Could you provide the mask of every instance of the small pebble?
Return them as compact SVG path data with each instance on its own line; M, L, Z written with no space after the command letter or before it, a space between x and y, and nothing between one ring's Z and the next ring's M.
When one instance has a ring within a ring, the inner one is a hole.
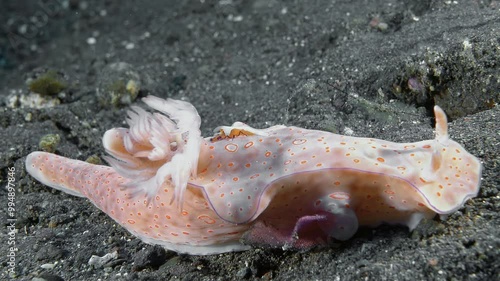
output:
M249 278L252 274L252 272L250 268L246 267L241 269L236 273L237 278L238 277L243 278Z
M24 120L28 122L29 122L31 121L33 116L31 112L28 112L25 116Z
M56 264L54 263L45 263L47 264L42 264L40 267L44 269L48 269L49 270L54 268Z
M109 253L101 257L100 257L96 255L92 255L88 262L89 265L93 265L94 267L99 268L103 267L103 265L114 259L116 259L118 256L118 252L116 251L112 252L114 253Z

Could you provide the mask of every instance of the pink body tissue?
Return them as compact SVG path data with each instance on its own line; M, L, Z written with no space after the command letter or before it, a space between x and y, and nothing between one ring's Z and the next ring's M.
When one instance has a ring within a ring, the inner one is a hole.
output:
M424 218L449 214L462 207L467 200L477 195L480 183L481 162L448 136L446 115L437 105L434 109L436 120L436 139L411 143L397 143L369 138L357 138L295 127L275 126L264 129L256 129L239 122L217 128L215 136L202 139L200 131L200 118L195 108L186 102L149 96L142 100L156 112L151 113L139 107L132 107L127 120L130 128L115 128L107 131L103 138L103 145L109 155L106 159L111 166L96 165L43 152L33 152L26 158L26 169L35 178L44 184L73 195L85 197L129 231L146 243L162 245L167 249L183 253L202 255L245 250L253 245L300 249L306 249L336 240L347 240L355 234L359 226L377 226L384 223L405 225L412 229Z

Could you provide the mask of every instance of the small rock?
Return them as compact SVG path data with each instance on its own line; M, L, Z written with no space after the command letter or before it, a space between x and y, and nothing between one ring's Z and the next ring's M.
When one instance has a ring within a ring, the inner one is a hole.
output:
M40 267L44 269L50 270L54 268L56 265L56 263L45 263L47 264L42 264Z
M94 155L89 156L85 161L86 162L97 165L101 165L102 163L102 162L99 156L94 154Z
M47 273L43 273L36 277L31 280L34 281L63 281L65 280L61 277L57 275Z
M135 48L135 44L133 43L127 43L125 46L126 49L129 50L134 49Z
M161 267L163 267L165 268L177 266L181 261L181 260L180 256L175 256L171 258Z
M86 41L88 45L95 45L96 43L96 39L93 37L88 37Z
M245 267L245 268L240 269L236 274L237 277L242 278L247 278L251 277L252 273L251 269L249 267Z
M31 121L33 116L31 112L28 112L25 116L24 120L28 122L29 122Z
M102 105L117 107L131 104L137 97L142 86L142 78L132 65L122 62L113 63L105 67L99 77L97 92L98 99Z
M35 259L39 261L44 260L49 260L53 261L54 260L58 260L63 257L63 252L64 251L55 246L51 244L47 244L40 248L35 257Z
M52 153L56 151L58 144L59 146L60 140L60 136L57 134L47 134L42 137L39 143L39 148L43 151Z
M157 246L149 247L137 253L134 258L134 264L133 271L140 271L148 267L157 268L163 264L164 264L168 257L167 253L163 247Z
M434 220L430 219L423 219L412 232L411 237L414 239L420 239L425 238L444 233L445 228L443 224Z
M97 268L101 268L102 267L107 263L112 260L117 258L118 256L118 252L116 251L107 254L101 257L100 257L96 255L92 255L88 262L88 264L93 266Z
M54 96L58 94L62 91L67 88L63 75L53 70L49 70L44 73L39 74L35 79L28 79L29 81L28 83L30 91L37 93L43 96Z
M59 99L55 97L43 96L39 94L35 93L31 93L26 95L24 94L18 94L20 95L14 94L10 95L4 100L8 108L34 108L38 109L43 108L48 108L56 106L61 103Z

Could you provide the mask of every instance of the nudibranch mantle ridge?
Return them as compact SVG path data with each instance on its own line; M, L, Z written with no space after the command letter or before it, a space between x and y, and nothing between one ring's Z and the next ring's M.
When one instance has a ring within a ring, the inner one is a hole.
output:
M331 239L346 240L353 236L359 226L376 226L383 223L407 225L411 230L424 218L453 213L478 193L482 167L480 161L448 136L446 114L437 106L433 107L436 118L436 139L410 143L398 143L375 139L344 136L327 132L280 125L258 130L240 122L216 128L216 135L206 138L201 137L199 115L192 105L183 101L148 96L142 100L156 112L152 113L134 105L129 112L128 128L116 128L108 130L103 137L103 145L109 156L105 158L111 166L96 165L44 152L33 152L26 158L26 169L35 178L44 184L73 195L85 197L129 231L147 243L161 245L170 250L191 254L212 254L249 249L251 245L304 249L327 244Z

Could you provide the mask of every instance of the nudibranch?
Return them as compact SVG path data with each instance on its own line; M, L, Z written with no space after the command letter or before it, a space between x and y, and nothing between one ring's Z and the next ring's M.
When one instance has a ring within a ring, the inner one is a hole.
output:
M348 137L327 132L279 125L264 129L255 129L240 122L217 128L214 137L201 138L199 114L192 105L183 101L148 96L142 100L154 111L150 112L138 107L131 107L127 121L129 128L116 128L106 131L102 144L109 155L106 159L111 166L96 165L43 152L33 152L26 157L26 170L43 184L76 196L85 197L129 231L146 243L161 245L176 252L201 255L245 250L254 245L299 249L306 249L335 240L347 240L355 234L359 226L377 226L384 223L405 225L412 229L424 218L453 213L478 193L481 175L481 162L448 136L446 115L441 108L435 105L436 139L411 143L397 143L370 138Z

